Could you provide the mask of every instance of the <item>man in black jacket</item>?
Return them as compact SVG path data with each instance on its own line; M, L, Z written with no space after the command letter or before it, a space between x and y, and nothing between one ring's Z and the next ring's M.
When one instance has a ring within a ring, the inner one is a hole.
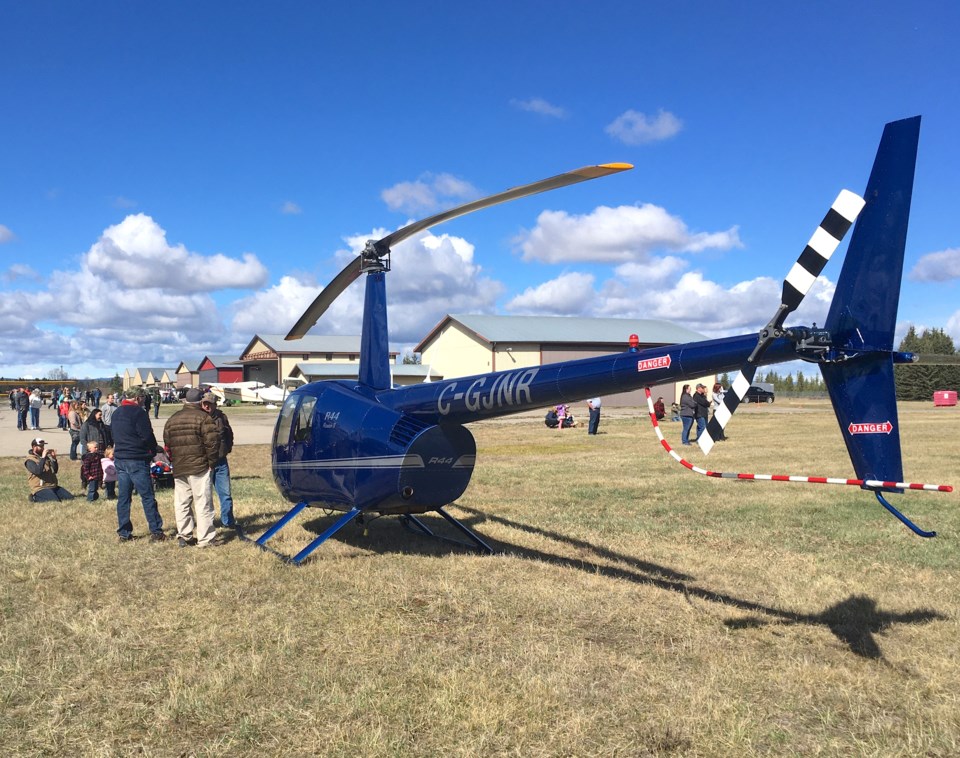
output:
M697 426L696 439L699 439L700 435L703 434L706 428L711 402L706 393L706 389L705 384L697 384L693 399L696 405L695 417Z
M125 391L120 407L115 410L111 419L111 428L113 435L114 458L117 475L117 497L118 534L121 542L132 540L132 526L130 515L133 487L138 491L151 534L151 541L162 541L166 538L150 475L150 463L159 447L148 416L138 401L143 391L138 388Z

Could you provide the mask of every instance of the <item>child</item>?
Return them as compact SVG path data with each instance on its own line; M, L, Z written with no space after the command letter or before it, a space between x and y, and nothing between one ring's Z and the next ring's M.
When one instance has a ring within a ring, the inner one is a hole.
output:
M558 421L558 430L562 430L564 427L564 422L566 418L567 410L565 405L560 404L555 407Z
M87 501L92 502L99 498L98 490L103 479L103 471L101 463L103 456L98 450L99 446L98 442L90 440L87 444L87 453L82 456L80 472L81 480L87 491Z
M114 450L113 446L107 446L104 452L104 456L101 460L101 465L103 474L102 478L106 492L106 498L110 500L116 499L116 487L117 477L114 459Z

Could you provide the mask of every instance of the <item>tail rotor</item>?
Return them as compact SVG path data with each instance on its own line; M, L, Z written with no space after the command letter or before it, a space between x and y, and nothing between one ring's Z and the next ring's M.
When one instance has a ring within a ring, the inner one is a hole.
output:
M726 392L722 403L708 423L706 433L699 436L698 443L704 454L708 454L717 440L724 437L724 429L746 394L754 379L759 359L772 341L787 334L782 325L787 316L797 309L865 205L863 198L844 188L839 194L786 277L783 284L780 306L766 326L759 332L757 344L731 385L731 391Z

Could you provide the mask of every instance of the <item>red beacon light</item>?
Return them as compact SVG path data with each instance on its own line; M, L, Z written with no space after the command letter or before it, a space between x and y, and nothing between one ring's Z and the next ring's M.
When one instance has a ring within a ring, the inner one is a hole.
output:
M632 352L636 352L639 347L639 338L637 334L631 334L628 341L629 347Z

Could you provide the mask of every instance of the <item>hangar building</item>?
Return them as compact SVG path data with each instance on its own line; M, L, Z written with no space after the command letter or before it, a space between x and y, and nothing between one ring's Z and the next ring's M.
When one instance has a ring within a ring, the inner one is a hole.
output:
M640 349L708 339L704 335L667 321L634 319L477 315L451 315L442 319L414 349L421 354L422 364L446 379L622 352L627 349L630 334L638 334ZM638 390L605 398L604 402L614 406L642 406L646 404L644 391ZM670 402L678 398L680 388L671 383L652 388L653 396L661 395ZM712 376L699 380L706 383L715 381Z

